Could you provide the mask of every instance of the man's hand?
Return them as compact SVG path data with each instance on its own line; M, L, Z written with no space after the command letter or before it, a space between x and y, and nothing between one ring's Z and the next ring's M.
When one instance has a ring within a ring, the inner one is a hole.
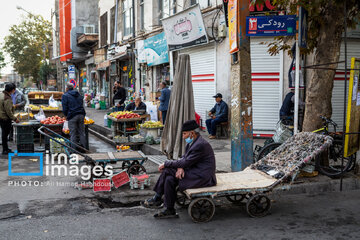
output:
M176 178L180 179L184 178L185 173L183 168L178 168L176 174Z
M211 116L213 114L210 112L209 111L208 116Z
M121 106L119 102L117 105L117 107L120 107Z
M161 164L161 166L160 164L158 168L159 172L162 172L165 167L164 164Z
M217 116L212 116L212 119L215 119L216 117Z
M18 123L20 122L18 118L16 118L15 122Z

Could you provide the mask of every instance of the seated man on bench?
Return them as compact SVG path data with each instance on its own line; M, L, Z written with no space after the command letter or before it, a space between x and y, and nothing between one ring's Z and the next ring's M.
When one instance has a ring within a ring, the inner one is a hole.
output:
M221 93L217 93L214 97L216 101L216 103L214 107L210 110L209 115L212 118L206 120L206 124L209 135L209 139L215 139L216 137L216 126L222 123L223 122L227 122L228 120L228 106L222 99L222 95Z
M187 143L184 155L178 160L169 160L159 166L159 170L161 174L154 188L156 194L151 198L140 203L145 207L160 207L163 202L162 198L164 195L164 205L166 209L153 216L156 218L171 218L178 217L174 207L177 196L176 187L179 186L179 191L183 191L187 189L193 188L208 187L216 185L216 179L215 172L216 168L215 157L213 150L210 144L203 138L199 134L200 130L195 120L189 120L184 123L182 127L182 136Z

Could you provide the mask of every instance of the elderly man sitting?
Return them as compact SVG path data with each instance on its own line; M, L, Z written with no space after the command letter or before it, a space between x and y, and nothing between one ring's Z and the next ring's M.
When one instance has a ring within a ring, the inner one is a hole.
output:
M177 195L176 192L176 187L179 186L179 191L183 191L187 189L194 188L207 187L216 185L216 179L215 172L216 166L214 153L210 144L203 138L199 135L199 127L195 120L189 120L182 125L182 137L187 142L185 153L179 160L167 161L159 166L159 170L161 174L154 188L156 194L151 198L142 202L143 207L157 207L161 206L163 202L162 198L164 195L164 205L166 209L154 215L155 218L169 218L178 217L174 207Z
M140 97L136 97L134 102L127 105L126 108L127 111L140 110L145 110L146 112L146 104L142 102Z

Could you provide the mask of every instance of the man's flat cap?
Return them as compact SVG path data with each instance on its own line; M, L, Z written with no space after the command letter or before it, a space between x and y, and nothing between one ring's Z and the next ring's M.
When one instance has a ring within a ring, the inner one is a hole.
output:
M200 127L199 126L196 122L195 120L189 120L185 122L184 123L182 126L182 131L191 131L196 129Z

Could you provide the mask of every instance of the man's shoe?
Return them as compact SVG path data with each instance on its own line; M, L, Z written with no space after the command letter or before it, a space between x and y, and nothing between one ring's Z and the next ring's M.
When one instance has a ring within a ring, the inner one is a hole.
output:
M160 200L156 200L153 196L153 198L148 199L144 201L141 201L140 203L143 207L150 208L156 208L156 209L164 207L163 206L163 202L160 198Z
M165 210L158 213L154 215L154 218L159 219L178 218L179 216L176 212L174 208L173 210L165 209Z
M209 139L216 139L216 136L212 135L211 136L210 134Z
M14 152L10 149L6 150L1 153L4 155L9 155L7 154L12 153Z

